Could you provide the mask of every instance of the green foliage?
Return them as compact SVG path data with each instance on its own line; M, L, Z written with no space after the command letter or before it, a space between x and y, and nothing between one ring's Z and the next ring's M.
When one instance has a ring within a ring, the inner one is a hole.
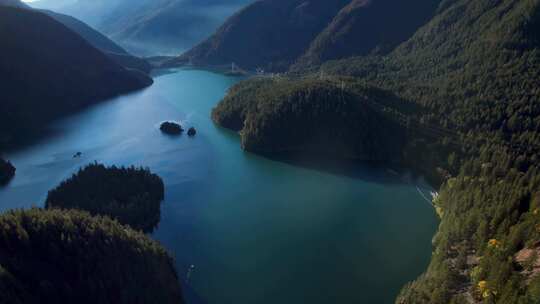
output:
M63 182L57 187L49 192L45 204L46 208L79 209L87 211L94 215L107 215L121 223L129 225L135 229L150 232L156 227L160 219L160 204L164 197L164 184L160 177L151 173L149 169L135 168L112 167L108 168L95 162L81 169L69 179Z
M413 101L423 109L409 115L412 119L437 126L448 131L418 147L418 153L410 153L408 158L414 161L415 155L431 155L434 150L438 156L423 164L428 171L440 166L454 176L443 185L438 202L444 214L435 242L436 247L431 264L425 275L403 289L397 303L437 303L458 302L468 293L487 303L526 303L530 297L529 280L513 262L514 255L522 248L537 246L540 241L537 228L539 218L530 207L537 204L535 198L540 186L538 162L540 142L540 54L538 42L540 3L536 0L471 1L455 0L442 2L437 16L394 52L384 57L373 56L326 63L322 68L326 73L355 76L370 84L392 91L405 100ZM462 271L463 261L458 244L465 244L470 258L482 258L474 280L469 277L474 265L470 265ZM488 288L480 293L477 284L484 281ZM444 141L453 143L444 148Z
M229 94L213 111L212 115L215 122L225 127L241 131L243 148L250 151L273 154L280 153L307 153L329 155L335 157L376 161L399 161L401 150L407 135L399 125L371 108L370 104L380 100L392 101L396 97L386 92L344 79L321 80L309 78L295 79L256 79L243 82L232 88Z
M373 1L357 0L352 0L335 16L331 22L312 42L305 53L292 68L293 70L305 68L333 59L347 58L353 56L364 56L372 53L383 54L387 53L414 34L417 29L432 17L438 5L441 0L424 0L404 1L382 0Z
M135 231L107 217L92 217L87 213L75 210L53 210L32 209L24 211L20 210L7 212L0 216L0 303L4 304L55 303L182 303L181 291L171 257L159 244L143 234Z
M469 296L485 303L537 303L538 279L525 271L515 260L516 253L524 248L538 248L540 241L540 166L540 25L540 0L449 0L441 2L436 16L410 39L386 56L368 56L324 63L317 72L329 79L345 79L349 98L358 94L357 86L395 94L395 98L367 98L382 106L385 118L399 122L408 136L401 150L403 163L443 183L436 204L443 215L439 231L434 239L435 250L427 272L403 289L396 303L467 303ZM313 89L286 90L287 87L300 87L303 81L281 84L275 81L254 80L235 87L214 112L214 121L241 131L242 137L252 136L256 142L271 143L272 148L291 139L282 132L277 136L264 130L284 126L291 130L299 126L293 123L312 117L309 108L296 111L288 110L287 105L303 105L298 97L305 96L315 106L318 100L340 100L338 92L327 89L317 89L320 85L312 84ZM354 125L347 135L363 131L361 125ZM354 112L359 121L363 120L362 112ZM316 119L332 117L334 112L326 110L329 114ZM364 127L371 131L372 125L368 122ZM311 92L303 95L297 92Z

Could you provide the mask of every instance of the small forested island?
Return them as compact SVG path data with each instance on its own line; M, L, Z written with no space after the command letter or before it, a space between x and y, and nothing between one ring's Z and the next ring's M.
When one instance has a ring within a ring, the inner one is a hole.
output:
M92 217L89 213L76 210L47 210L35 209L8 211L0 216L0 227L4 227L0 236L0 304L77 303L83 304L106 303L130 304L137 303L182 304L183 300L177 274L174 268L172 259L164 248L148 237L107 217Z
M15 175L16 169L10 162L0 158L0 185L4 185L8 183L13 177Z
M44 206L49 209L59 208L64 209L78 209L87 211L94 215L107 215L123 224L126 224L137 230L141 230L145 232L151 232L158 225L160 218L160 205L164 197L164 184L160 177L152 173L147 169L131 167L127 168L114 166L110 167L95 163L82 168L71 177L49 192Z
M163 133L171 135L181 135L184 130L180 124L175 122L165 121L167 122L163 122L160 126L160 129Z

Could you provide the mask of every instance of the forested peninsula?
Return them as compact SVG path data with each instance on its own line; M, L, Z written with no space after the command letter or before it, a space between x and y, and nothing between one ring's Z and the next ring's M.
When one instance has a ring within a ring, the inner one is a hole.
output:
M432 19L407 40L388 54L374 54L327 62L315 67L295 68L294 72L279 76L250 79L234 87L213 112L214 121L223 126L240 132L243 147L254 152L272 152L302 148L306 151L317 151L304 143L314 141L320 146L337 147L338 156L363 155L357 152L373 149L373 155L391 160L396 158L409 167L428 176L440 193L433 202L442 220L435 238L431 264L423 275L403 288L395 303L540 303L540 279L537 260L540 250L540 171L539 163L540 137L540 4L537 0L474 1L460 0L447 0L441 2ZM380 138L396 129L405 136L405 142L396 141L392 136ZM372 92L382 92L388 96L380 99ZM355 120L346 114L354 108ZM373 121L363 115L378 118Z

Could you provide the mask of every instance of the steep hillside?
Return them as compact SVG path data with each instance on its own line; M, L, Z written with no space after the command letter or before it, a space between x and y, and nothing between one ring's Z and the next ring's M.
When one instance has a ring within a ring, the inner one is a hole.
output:
M103 52L119 54L128 54L125 50L107 37L99 32L95 30L83 22L73 17L66 15L47 10L42 10L40 11L54 18L57 21L63 24L86 40L92 45Z
M169 63L173 65L188 63L199 65L225 65L234 62L243 69L254 70L259 67L272 71L287 71L291 65L295 64L293 70L300 70L311 67L324 61L374 53L387 53L392 50L400 43L408 39L422 25L426 23L435 12L440 0L419 1L361 0L313 1L291 1L261 0L256 2L232 17L209 39Z
M53 1L40 1L31 4L35 7L49 9L75 17L91 25L116 41L133 53L141 55L158 55L175 54L191 47L202 40L211 33L228 17L251 0L112 0L76 0L59 5Z
M540 0L446 0L441 3L434 18L388 55L363 56L324 63L316 76L331 81L338 80L336 87L354 87L355 83L395 94L400 103L387 104L385 99L371 99L382 112L396 114L394 121L399 123L408 135L403 155L404 161L416 170L432 174L433 185L441 188L433 203L441 218L441 225L434 239L435 248L430 266L422 276L405 287L396 302L400 304L445 303L540 303L540 277L539 273L540 233L540 101ZM242 84L243 92L233 88L216 111L232 114L213 118L219 123L237 129L252 128L260 137L254 136L254 140L269 142L276 146L289 144L289 137L263 132L289 122L310 120L312 111L289 111L279 105L296 100L292 94L278 102L261 94L257 79ZM339 94L326 91L313 91L310 100L329 99L340 100ZM274 82L275 87L267 90L277 92L290 86L290 81ZM300 141L328 128L324 126L308 133ZM334 111L326 111L329 115L318 117L318 121L334 118ZM242 140L254 132L241 131ZM248 115L253 112L256 122L248 122ZM260 100L268 100L268 105L259 106Z
M143 234L121 225L117 222L105 217L93 217L80 211L72 211L31 209L24 211L8 211L0 216L0 226L3 227L0 239L0 304L69 303L123 303L127 304L140 303L150 303L179 304L183 303L178 277L174 269L172 259L163 247Z
M80 109L93 103L119 94L142 88L151 84L152 80L141 73L130 72L113 62L106 56L91 46L83 39L55 20L41 13L28 10L0 6L0 37L2 37L0 64L0 88L3 93L0 99L0 146L18 140L18 137L28 132L37 130L42 124L58 116Z
M0 0L0 5L13 7L20 8L29 8L29 6L28 5L24 3L19 0Z
M106 54L115 62L127 68L141 71L148 74L152 68L150 64L143 59L134 56L128 53L121 47L107 37L81 21L73 17L48 10L39 10L41 12L48 15L64 25L71 30L78 34L93 46ZM31 7L18 0L0 0L0 5L21 8L31 9Z
M385 54L392 50L398 45L412 36L418 28L429 21L434 14L440 0L393 1L389 0L353 0L337 14L328 27L318 35L304 55L299 60L298 66L310 67L332 59L338 59L374 53Z
M90 44L104 53L115 62L124 67L141 71L148 74L152 69L151 65L143 59L132 55L125 51L125 50L110 39L81 21L78 20L70 16L65 15L46 10L42 10L40 11L50 16L76 33L89 42Z
M167 65L176 65L190 62L194 64L209 65L229 65L234 62L243 69L254 70L259 67L272 71L282 71L287 69L306 49L311 42L328 24L341 8L347 4L350 0L338 0L334 1L320 0L307 1L301 0L282 1L278 0L259 0L234 15L221 26L213 36L171 62Z

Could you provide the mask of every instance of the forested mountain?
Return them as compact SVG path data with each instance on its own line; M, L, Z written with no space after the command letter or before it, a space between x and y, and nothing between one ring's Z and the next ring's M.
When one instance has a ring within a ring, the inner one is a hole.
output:
M20 135L36 130L44 123L56 117L82 108L98 101L123 93L142 88L151 84L153 80L139 72L129 71L114 62L79 36L49 16L36 11L0 6L0 34L2 38L0 62L0 87L2 94L0 105L0 146L16 141Z
M287 1L271 0L259 0L233 16L212 36L204 42L167 64L177 65L188 63L199 65L224 65L233 62L243 69L254 70L259 67L271 71L285 71L298 60L302 66L308 66L332 59L338 59L363 54L388 52L401 42L409 38L419 27L427 22L434 13L440 0L419 1L361 0L338 0L332 1L314 0L310 1L294 0Z
M306 52L299 60L298 66L308 67L330 60L350 57L354 55L367 55L371 53L385 54L393 50L397 45L411 37L418 28L430 20L441 0L396 1L392 0L353 0L338 13L332 21L317 37L311 44Z
M47 10L39 10L42 12L50 16L67 27L72 30L86 40L92 45L103 52L121 54L128 54L124 49L108 38L104 35L95 30L83 22L73 17L66 15Z
M441 188L434 202L442 223L434 240L435 247L431 264L425 274L404 288L396 303L540 303L540 277L538 273L538 257L540 253L540 104L540 0L446 0L441 2L435 16L409 39L387 55L364 55L349 59L325 62L314 74L300 77L285 76L270 80L251 79L231 91L215 111L221 117L237 117L232 125L227 125L227 120L214 119L220 124L242 131L242 137L251 136L247 129L257 130L255 140L277 146L288 143L289 137L267 132L290 120L309 121L313 111L289 111L281 105L295 102L297 93L280 94L303 79L318 79L323 80L346 92L359 86L367 86L393 94L400 103L387 103L388 99L369 98L365 105L400 124L408 136L400 151L404 165L430 176L434 185ZM308 99L316 107L320 100L326 100L329 90L319 91L316 82L307 91L314 92ZM331 119L341 106L339 94L334 94L334 108L317 120ZM322 123L320 129L305 133L309 136L327 129L328 125ZM315 67L309 66L304 71L313 71ZM262 113L250 117L252 111Z
M21 8L31 8L26 4L24 3L19 0L0 0L0 5L8 6L12 7Z
M349 0L342 0L331 1L321 0L308 1L300 0L282 1L276 0L259 0L237 13L221 26L213 36L168 64L172 65L191 62L195 64L208 65L229 65L233 62L245 69L255 70L258 66L271 70L284 70L298 58L305 50L307 45L319 34L335 15Z
M87 41L93 46L106 54L117 63L127 68L136 69L146 73L149 73L152 68L150 64L144 60L128 53L121 47L104 35L95 30L83 22L73 17L48 10L39 10L48 15L64 25L79 35ZM32 8L19 0L0 0L0 5L21 8L31 9Z
M180 51L188 48L202 40L219 26L226 18L234 13L238 9L252 0L108 0L79 0L67 1L61 4L54 1L42 0L31 4L35 7L52 10L75 17L91 25L136 54L143 55L176 54Z
M8 211L0 216L0 225L3 229L0 237L0 304L74 303L117 303L121 304L148 303L181 304L183 300L177 275L174 268L172 259L163 247L143 234L121 225L107 217L92 217L87 213L79 211L30 209L25 211Z
M133 56L106 36L95 30L83 22L70 16L58 13L48 10L42 10L40 11L50 16L76 33L86 40L93 46L101 51L118 64L127 68L138 70L148 74L152 68L150 64L143 59Z

